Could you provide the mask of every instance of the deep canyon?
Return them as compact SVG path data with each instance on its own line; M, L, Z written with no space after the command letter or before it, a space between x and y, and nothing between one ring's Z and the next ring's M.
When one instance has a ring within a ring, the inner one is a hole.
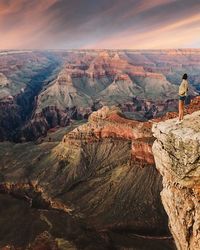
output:
M198 229L198 218L192 215L194 210L198 216L198 192L199 150L190 170L191 176L181 172L180 181L176 167L171 168L180 155L175 155L170 165L168 159L171 155L164 157L170 166L165 168L159 160L161 151L168 152L177 138L164 140L161 132L166 130L165 126L170 118L177 117L177 91L183 73L188 72L190 85L189 90L193 102L184 109L188 115L186 124L179 128L184 133L186 128L191 131L189 124L192 114L198 125L199 117L192 113L200 109L199 86L200 50L183 50L136 51L120 50L101 50L15 51L0 52L0 247L6 249L94 249L144 250L185 249L197 249L199 242L191 233ZM173 225L176 217L173 209L180 209L176 201L183 191L192 207L187 223L195 221L192 231L190 225L185 227L181 236L182 226L181 218L176 229ZM184 158L189 157L184 146L180 149L176 144L177 151L184 149ZM172 193L171 189L176 189L172 202L167 195ZM199 145L197 139L193 145ZM171 125L173 132L177 129ZM195 194L190 197L191 191ZM152 144L155 157L152 151Z

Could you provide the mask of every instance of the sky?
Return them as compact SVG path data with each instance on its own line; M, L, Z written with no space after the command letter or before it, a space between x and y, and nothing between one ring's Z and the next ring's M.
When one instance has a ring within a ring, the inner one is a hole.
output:
M180 48L200 48L200 0L0 0L0 50L7 49L157 49Z

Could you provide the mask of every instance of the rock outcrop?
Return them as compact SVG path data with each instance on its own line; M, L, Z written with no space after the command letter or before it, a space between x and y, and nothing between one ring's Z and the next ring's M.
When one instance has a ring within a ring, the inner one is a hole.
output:
M200 111L197 111L189 115L186 115L182 124L180 125L175 125L175 119L171 119L154 125L152 129L155 137L157 138L153 145L153 151L157 168L163 177L163 189L161 193L162 201L165 209L169 217L169 225L177 247L180 250L196 250L200 249Z
M149 164L154 164L154 161L151 149L153 141L152 132L151 133L152 122L140 122L128 119L122 114L119 108L114 107L103 106L99 111L94 112L90 115L87 123L70 132L63 138L63 142L67 142L69 140L73 143L77 142L77 140L80 140L91 143L108 138L112 140L120 139L123 140L130 141L131 145L131 154L132 158L136 159L142 162L145 162Z

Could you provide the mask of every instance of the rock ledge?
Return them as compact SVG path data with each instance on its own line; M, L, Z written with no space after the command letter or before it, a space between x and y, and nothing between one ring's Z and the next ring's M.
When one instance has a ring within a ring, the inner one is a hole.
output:
M177 248L183 250L195 250L200 249L200 111L197 111L189 115L186 115L182 124L177 126L175 123L176 119L172 119L154 124L152 129L153 133L156 138L152 148L157 168L163 177L163 189L161 193L161 196L164 207L169 217L169 226L175 240Z

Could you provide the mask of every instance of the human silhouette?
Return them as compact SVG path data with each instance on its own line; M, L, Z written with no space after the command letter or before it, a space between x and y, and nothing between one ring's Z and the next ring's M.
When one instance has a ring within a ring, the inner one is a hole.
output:
M185 73L182 78L182 81L179 87L179 117L177 121L176 120L176 124L181 124L183 122L184 112L184 106L188 90L188 75Z

